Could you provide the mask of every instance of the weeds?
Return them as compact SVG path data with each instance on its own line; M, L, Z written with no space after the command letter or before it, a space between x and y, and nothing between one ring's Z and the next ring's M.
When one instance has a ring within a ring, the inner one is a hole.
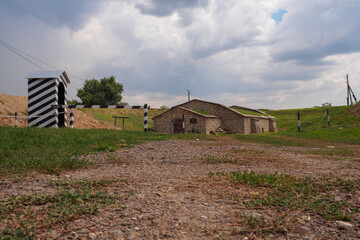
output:
M288 231L288 228L290 228L293 221L288 219L286 215L284 216L277 216L272 219L265 217L260 214L252 215L248 216L240 212L237 215L237 222L233 224L236 226L240 225L241 227L237 228L234 232L249 233L267 235L270 233L282 233Z
M339 200L335 201L335 196L330 192L336 190L346 193L357 191L360 187L360 180L350 180L336 179L335 181L327 179L316 180L309 178L297 178L293 176L281 174L257 174L253 172L238 172L226 173L222 172L214 173L209 173L209 177L217 176L220 178L224 177L234 182L248 185L258 188L262 193L251 198L243 200L244 204L250 207L270 207L280 212L293 211L297 210L308 211L321 216L329 220L335 220L352 221L354 214L358 212L356 206L352 206L347 200ZM237 194L231 194L234 200L241 200Z
M209 155L203 158L200 159L208 163L214 163L212 164L221 163L230 163L234 164L238 163L238 160L233 158L230 158L227 156L226 155L221 157L215 157L211 155Z
M76 219L83 215L89 215L97 213L100 207L115 203L117 197L110 194L105 191L100 191L99 188L109 186L117 180L97 180L93 181L83 180L69 181L70 182L54 181L49 183L57 187L57 192L51 195L39 194L16 197L0 202L0 213L1 219L0 228L4 230L0 234L0 239L35 239L37 232L44 230L49 231L56 224L60 224L63 226L69 225L71 221Z
M266 152L264 150L260 150L252 149L240 148L242 149L232 149L232 152L237 153L242 153L257 154L262 154Z

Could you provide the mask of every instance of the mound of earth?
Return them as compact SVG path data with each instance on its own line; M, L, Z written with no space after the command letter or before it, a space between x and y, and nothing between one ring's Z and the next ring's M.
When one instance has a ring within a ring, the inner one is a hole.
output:
M0 94L0 116L14 116L16 111L18 114L18 116L28 116L28 101L27 97L23 96L16 96L12 95ZM80 129L102 128L113 129L114 127L109 123L105 122L101 122L95 119L91 116L79 110L75 109L74 113L75 119L74 124L75 128ZM15 122L14 118L8 118L0 117L0 126L14 126ZM28 126L27 122L27 118L18 118L18 127L26 127ZM68 123L69 125L70 114L68 110Z

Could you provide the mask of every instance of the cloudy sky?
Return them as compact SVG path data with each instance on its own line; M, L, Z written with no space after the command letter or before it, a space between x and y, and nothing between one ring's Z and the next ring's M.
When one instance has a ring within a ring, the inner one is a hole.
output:
M68 90L70 99L76 98L76 89L82 87L85 79L100 78L113 75L124 85L123 100L133 105L147 103L154 108L163 105L173 106L187 100L187 88L191 91L192 97L224 104L273 109L311 107L327 102L337 105L346 105L346 94L345 75L349 74L350 83L356 95L360 99L360 0L354 0L207 0L49 0L0 0L0 94L27 96L26 76L29 72L41 69L3 46L8 44L58 69L67 71L72 82ZM44 69L54 70L49 66L21 54Z

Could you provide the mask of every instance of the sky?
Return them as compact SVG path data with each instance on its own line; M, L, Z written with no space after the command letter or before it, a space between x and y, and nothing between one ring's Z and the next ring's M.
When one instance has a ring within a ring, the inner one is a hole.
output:
M336 105L346 105L346 74L349 74L350 84L356 96L360 99L360 0L262 0L252 1L246 0L100 0L0 0L0 55L0 94L27 96L27 85L25 76L32 71L42 70L38 67L49 70L65 70L70 76L71 83L68 88L68 99L76 99L77 89L83 86L85 79L99 79L113 75L124 87L123 100L131 105L141 105L146 103L152 107L173 106L187 101L187 88L191 93L191 97L223 104L228 106L235 105L264 109L300 108L318 106L326 102ZM35 65L4 47L4 42L49 65L28 57Z

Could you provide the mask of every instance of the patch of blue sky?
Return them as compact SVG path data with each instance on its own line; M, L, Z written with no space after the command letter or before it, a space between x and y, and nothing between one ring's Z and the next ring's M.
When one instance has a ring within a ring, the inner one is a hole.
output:
M287 13L287 10L282 8L280 9L278 9L278 11L274 13L272 13L271 18L275 20L276 24L278 24L282 21L283 17L284 14Z

